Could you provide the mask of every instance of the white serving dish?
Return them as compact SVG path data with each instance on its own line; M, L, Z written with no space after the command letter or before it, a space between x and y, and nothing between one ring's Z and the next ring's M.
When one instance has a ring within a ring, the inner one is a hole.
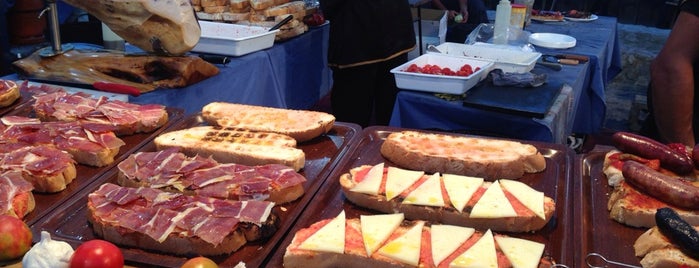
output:
M576 39L573 37L568 35L553 33L535 33L530 35L529 42L534 45L548 48L559 49L564 49L574 47L576 44Z
M201 36L199 42L192 50L194 52L207 53L234 56L241 56L250 53L268 48L273 46L276 33L280 30L269 31L269 28L264 27L243 25L227 23L203 21L199 21L201 29Z
M395 76L397 87L403 89L422 91L438 93L459 94L463 94L483 79L492 66L492 62L461 57L456 57L435 53L427 53L390 70ZM464 64L469 64L473 69L480 68L480 70L474 72L468 76L458 76L438 75L409 72L404 71L412 64L422 67L428 64L436 65L442 68L446 67L457 72Z
M471 45L456 43L446 42L436 47L441 53L449 55L484 60L494 62L492 69L500 69L504 72L509 73L525 73L531 71L542 54L538 52L529 52L518 50L500 48L486 45ZM427 51L430 53L437 53L435 52Z

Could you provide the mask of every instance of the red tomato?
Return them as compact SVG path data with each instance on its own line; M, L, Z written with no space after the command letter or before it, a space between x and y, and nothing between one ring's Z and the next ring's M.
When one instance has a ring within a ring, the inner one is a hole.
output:
M119 248L113 244L107 241L95 239L84 243L77 248L71 257L70 262L70 268L94 268L98 267L103 268L122 268L124 265L124 258Z
M190 259L181 266L181 268L218 268L218 265L212 260L208 258L204 257L196 257L191 259Z

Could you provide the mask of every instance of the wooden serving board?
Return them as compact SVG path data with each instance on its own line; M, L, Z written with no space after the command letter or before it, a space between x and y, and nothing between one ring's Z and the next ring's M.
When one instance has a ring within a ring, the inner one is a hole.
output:
M568 197L572 192L570 181L572 173L570 167L574 157L572 151L564 145L530 142L535 145L546 158L547 167L542 173L524 175L521 181L544 193L556 201L556 211L553 218L543 229L533 233L506 233L508 235L540 242L546 245L544 254L552 257L557 263L572 264L575 250L573 247L574 239L572 235L573 215L571 209L572 205ZM377 214L378 212L356 206L345 199L338 179L343 174L348 172L352 168L363 165L373 165L384 162L388 165L394 165L380 154L380 148L384 140L390 133L405 130L400 128L382 127L375 126L364 129L355 150L348 154L328 178L322 187L323 191L319 192L305 210L302 216L291 230L289 234L268 259L265 267L283 267L283 256L287 247L291 242L295 233L300 229L305 228L318 221L335 217L340 211L344 210L347 218L357 218L361 215Z
M246 244L237 251L229 255L210 257L221 267L233 267L242 261L248 267L261 267L264 260L294 225L302 211L311 200L325 180L337 164L353 146L361 133L361 127L355 124L336 122L329 133L298 145L304 152L306 157L305 167L299 172L306 177L307 181L304 186L305 194L298 200L275 207L272 211L279 216L281 224L275 234L269 240ZM116 183L118 169L114 168L77 194L73 198L56 209L39 224L31 228L36 238L42 229L51 233L53 239L65 241L76 247L83 242L96 238L87 220L87 195L106 182ZM187 260L186 256L174 256L161 253L133 248L122 248L121 249L127 263L136 267L147 266L179 267ZM184 119L181 123L169 129L171 131L205 124L199 114ZM155 145L152 141L138 151L155 151Z
M633 245L637 238L648 229L628 226L611 219L607 204L613 188L608 185L607 179L602 171L605 154L615 148L608 146L597 146L590 152L577 157L574 169L576 187L574 205L578 220L575 229L576 237L580 238L576 243L577 253L581 255L576 258L578 262L571 267L587 267L585 260L588 253L599 253L609 260L640 266L640 260L635 257Z
M166 124L153 132L149 133L140 133L132 135L118 137L126 143L121 147L119 152L115 157L115 161L107 166L101 167L96 167L79 164L76 165L77 176L64 190L56 193L34 193L36 204L35 209L25 217L25 221L30 227L39 221L42 217L46 215L86 186L95 181L100 176L115 166L129 155L142 147L167 128L178 123L183 117L183 110L178 108L167 108L169 118ZM32 106L33 101L29 101L16 107L15 110L5 115L12 115L34 117ZM35 242L39 242L40 236L35 236Z

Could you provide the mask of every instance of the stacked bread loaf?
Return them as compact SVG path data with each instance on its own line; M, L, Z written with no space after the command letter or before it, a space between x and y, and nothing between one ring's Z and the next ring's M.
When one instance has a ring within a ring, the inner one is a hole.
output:
M288 16L293 16L293 19L282 26L276 36L276 40L284 40L304 33L309 28L303 22L303 18L306 14L306 6L304 1L276 0L191 0L198 18L203 20L218 21L266 27L270 27L283 20Z

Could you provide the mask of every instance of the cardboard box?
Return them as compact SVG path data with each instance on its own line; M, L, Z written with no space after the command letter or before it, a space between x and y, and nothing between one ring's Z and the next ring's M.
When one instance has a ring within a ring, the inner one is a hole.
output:
M431 44L436 46L445 42L447 27L447 12L445 11L435 9L421 8L420 12L421 21L417 15L417 8L412 8L411 10L414 21L414 31L416 35L416 42L418 46L408 54L409 59L413 59L420 55L419 30L420 26L422 29L422 42L423 54L428 46Z

